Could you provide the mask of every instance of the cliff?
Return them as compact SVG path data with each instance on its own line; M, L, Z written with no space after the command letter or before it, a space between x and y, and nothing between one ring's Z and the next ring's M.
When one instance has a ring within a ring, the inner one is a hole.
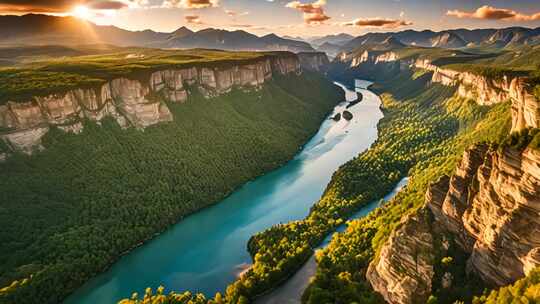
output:
M468 254L467 269L477 275L489 285L494 286L507 285L523 277L540 264L540 168L540 151L528 148L522 151L507 147L496 150L480 143L465 151L461 162L452 177L444 177L430 187L426 194L426 205L417 214L429 212L430 216L420 217L416 215L410 218L393 234L384 246L379 259L370 265L367 277L374 289L382 294L389 303L424 303L431 288L433 277L432 270L435 260L424 253L449 249L443 245L435 246L430 240L446 235ZM414 292L408 289L412 286L416 286Z
M468 72L463 72L441 68L432 64L429 60L416 60L414 64L415 68L425 69L433 72L432 82L436 83L440 83L447 86L458 86L458 93L460 97L474 100L481 105L491 105L508 101L512 101L512 131L519 131L528 128L540 128L540 102L533 94L526 77L512 77L506 76L496 79Z
M480 105L491 105L508 101L512 102L512 131L519 131L528 128L540 128L540 102L534 95L526 77L520 77L502 76L498 78L489 77L465 71L459 71L437 66L430 59L410 58L401 58L396 52L390 51L385 52L377 51L367 51L367 50L358 55L349 54L343 53L337 58L337 62L346 63L348 67L353 69L365 65L392 65L399 64L400 70L409 69L420 69L432 72L432 82L441 84L447 86L457 86L459 97L473 100Z
M317 71L322 72L330 63L330 62L327 56L324 52L305 52L297 54L299 58L302 69L313 71Z
M301 74L300 62L297 56L289 55L263 57L255 62L248 62L229 67L194 67L178 69L166 69L153 72L146 81L123 78L114 79L96 88L76 89L60 94L45 96L36 96L26 101L20 102L9 101L0 107L0 131L0 137L11 149L31 153L33 149L41 147L41 139L47 132L50 126L57 126L65 131L77 133L82 130L81 119L87 119L100 122L106 116L112 117L123 127L132 126L141 129L162 122L172 121L173 117L165 101L180 103L187 101L191 90L196 88L208 98L229 92L234 87L257 88L276 75Z

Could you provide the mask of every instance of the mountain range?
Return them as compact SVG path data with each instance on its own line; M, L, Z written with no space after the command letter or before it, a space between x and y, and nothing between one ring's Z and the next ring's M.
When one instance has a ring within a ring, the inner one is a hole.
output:
M351 51L364 45L384 43L390 36L398 40L406 45L410 45L426 47L453 48L488 46L494 46L500 48L509 47L519 45L534 45L540 43L540 28L532 29L520 27L511 27L500 29L478 29L474 30L462 29L449 30L438 32L427 30L421 31L409 30L398 32L376 33L370 33L354 38L341 47L341 51Z
M103 26L71 17L62 17L34 14L28 14L21 16L0 16L0 45L37 45L46 44L75 45L103 43L121 46L138 46L164 48L206 48L230 50L254 50L265 51L276 50L296 52L304 52L315 51L309 43L295 40L282 38L272 34L261 37L241 30L233 31L209 28L195 32L185 27L182 27L171 33L156 32L151 30L137 31L129 31L113 26Z

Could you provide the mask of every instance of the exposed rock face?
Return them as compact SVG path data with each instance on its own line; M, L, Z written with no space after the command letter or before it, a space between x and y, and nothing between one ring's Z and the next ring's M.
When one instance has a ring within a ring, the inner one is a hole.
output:
M312 52L308 53L306 52L304 53L299 53L298 55L300 62L302 68L306 70L313 71L322 71L326 66L330 64L330 62L325 52Z
M98 88L86 89L78 89L59 94L42 97L37 96L25 102L10 102L0 107L0 129L8 130L0 136L11 148L29 153L36 147L40 146L42 136L46 134L49 126L57 126L65 131L79 133L82 129L81 118L99 121L108 116L112 117L123 127L133 126L141 129L162 122L173 121L172 114L164 101L181 103L188 100L188 87L197 87L201 93L207 97L217 96L231 91L233 87L259 87L275 75L301 74L300 61L296 55L285 54L277 56L271 56L225 68L201 67L162 70L151 74L148 81L134 80L126 78L120 78L109 81Z
M457 244L466 252L470 254L467 264L468 269L482 278L486 283L498 286L509 284L523 277L534 268L540 266L540 151L532 149L521 151L509 148L496 151L482 144L471 147L465 152L462 160L453 176L442 178L431 186L426 194L426 206L423 210L430 211L434 219L433 224L428 217L420 217L416 215L406 220L402 227L394 233L384 247L378 261L371 263L367 277L374 289L381 293L389 303L414 303L427 301L424 290L416 286L431 286L433 274L429 270L433 268L428 259L420 259L417 264L411 263L412 249L433 250L428 233L433 239L444 232L454 236ZM418 291L413 294L411 288Z
M464 72L442 68L433 64L430 59L401 59L396 53L391 51L382 53L379 51L365 51L357 56L344 53L340 54L337 60L344 63L350 63L350 68L355 68L365 64L370 64L374 65L399 63L400 70L414 68L427 70L433 72L432 83L439 83L446 86L457 86L459 96L465 98L474 100L481 105L492 105L508 101L512 101L512 131L518 131L528 128L540 128L540 101L532 94L525 77L518 77L510 78L505 76L500 79L494 79L468 72Z
M475 100L479 105L491 105L508 101L512 101L512 131L519 131L526 128L540 128L540 101L531 93L527 83L527 79L523 77L510 78L506 76L500 79L493 79L468 72L460 72L448 69L443 69L434 65L428 60L418 60L414 63L414 67L433 71L432 82L439 83L449 86L458 85L458 94L462 97Z
M388 303L424 303L431 293L431 279L434 274L433 262L434 258L434 240L429 211L422 209L404 220L401 227L394 231L382 249L378 260L370 264L366 275L373 288L382 295Z
M529 149L521 152L510 149L505 149L500 153L492 152L487 155L485 162L478 171L478 193L469 200L469 205L463 216L464 226L475 241L469 261L469 267L477 273L487 282L497 285L507 285L526 275L533 267L540 266L540 151Z

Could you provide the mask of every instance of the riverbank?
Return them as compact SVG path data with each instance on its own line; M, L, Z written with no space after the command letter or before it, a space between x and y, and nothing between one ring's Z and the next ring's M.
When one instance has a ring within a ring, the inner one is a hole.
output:
M278 169L247 183L218 204L212 206L190 216L152 240L123 257L106 272L92 280L70 298L67 303L113 303L122 298L128 297L135 291L142 295L147 287L157 288L161 283L170 290L190 290L211 295L223 291L226 286L237 279L239 266L253 261L245 248L251 236L276 224L297 220L305 217L313 203L320 198L334 171L361 151L367 149L376 138L377 134L376 125L382 114L379 109L380 103L374 94L360 105L351 109L357 112L352 122L324 120L317 133L294 159ZM344 101L334 108L334 112L343 111L348 104ZM354 91L347 91L347 100L357 97ZM154 265L151 269L146 265Z
M256 299L255 304L297 304L301 303L302 294L309 285L310 281L316 274L317 266L315 255L312 255L306 263L289 279L283 284L268 294ZM384 203L395 197L402 188L406 186L408 182L408 178L405 178L398 183L392 192L386 195L383 199L374 201L362 208L344 224L337 228L335 232L328 236L316 250L323 250L330 242L333 236L337 233L343 232L349 223L353 220L366 216L376 208L381 206L381 203Z

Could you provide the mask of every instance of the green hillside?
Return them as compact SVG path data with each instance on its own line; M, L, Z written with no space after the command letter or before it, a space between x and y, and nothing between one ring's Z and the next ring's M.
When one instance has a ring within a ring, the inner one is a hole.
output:
M16 154L0 165L0 220L3 228L0 232L0 303L57 303L76 288L111 264L124 252L168 227L189 214L222 199L243 183L281 165L292 157L317 130L321 122L337 102L343 100L342 91L321 76L305 73L301 76L280 77L269 82L259 91L246 92L239 89L211 100L195 94L184 104L167 103L174 117L174 122L157 124L142 131L134 129L121 129L113 119L104 120L101 126L89 121L84 121L84 130L80 135L68 134L53 128L42 141L46 149L31 156Z

